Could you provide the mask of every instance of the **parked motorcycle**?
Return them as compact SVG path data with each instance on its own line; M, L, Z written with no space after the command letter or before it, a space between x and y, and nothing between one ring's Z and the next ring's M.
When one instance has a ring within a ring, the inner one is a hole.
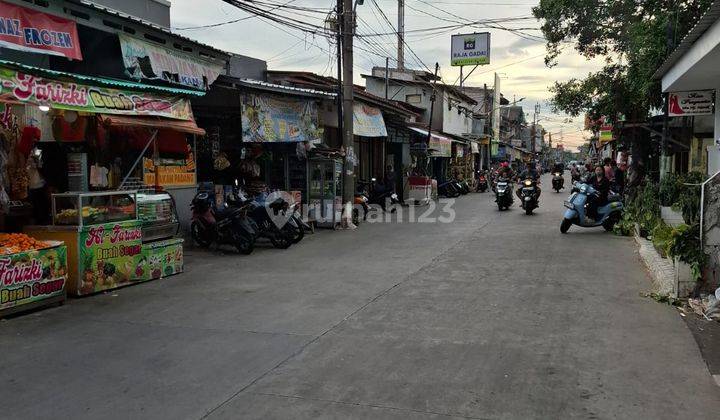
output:
M478 180L476 188L476 192L485 192L488 188L488 181L487 177L485 173L481 171L478 171Z
M521 206L525 211L527 215L531 215L534 209L538 208L539 204L537 196L538 187L537 186L537 181L530 179L525 179L522 186L520 192Z
M457 197L461 195L460 189L454 180L450 180L443 182L438 185L438 194L447 198L453 198Z
M500 211L509 209L509 207L514 203L513 194L513 188L512 184L508 179L504 178L498 178L496 185L495 183L496 198L496 202Z
M560 172L556 172L554 173L553 174L552 183L552 187L558 194L562 188L563 190L564 188L564 178Z
M250 254L254 249L255 239L257 231L247 216L247 212L250 206L246 205L233 206L226 203L221 209L215 209L212 200L207 192L198 192L191 203L192 216L191 227L191 236L195 243L207 249L212 243L233 245L241 254Z
M459 181L457 180L455 181L462 195L465 195L469 193L471 189L469 184L468 184L466 180Z
M588 219L586 213L589 197L595 195L596 197L598 193L591 185L579 182L574 184L572 194L564 203L566 210L560 228L561 233L565 234L573 224L582 227L594 227L601 226L607 231L612 231L616 223L621 219L624 206L622 202L622 197L616 194L610 194L606 205L602 206L597 209L598 216L596 220Z
M365 212L365 216L370 209L369 205L378 205L383 211L387 211L387 203L393 205L391 212L395 212L397 210L393 206L400 203L398 195L390 189L388 189L378 183L376 178L372 178L370 182L358 181L358 193L356 197L360 194L366 196L368 208ZM365 201L361 199L355 201Z
M298 242L302 237L299 238L298 226L293 219L293 217L289 217L286 222L282 227L278 227L271 218L262 202L257 200L246 201L249 205L248 214L257 227L257 236L269 239L275 248L286 249L290 247L293 243ZM291 211L291 207L288 202L280 198L278 198L267 206L275 215Z

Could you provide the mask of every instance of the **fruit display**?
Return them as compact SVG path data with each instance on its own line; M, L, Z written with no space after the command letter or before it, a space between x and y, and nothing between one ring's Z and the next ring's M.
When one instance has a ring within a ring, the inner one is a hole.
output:
M43 241L39 241L25 234L19 233L0 233L0 255L7 255L25 251L41 249L50 247L49 243Z
M104 221L104 220L109 210L105 207L100 207L84 206L82 209L82 215L83 219L94 222ZM56 222L59 224L77 224L78 209L68 208L59 211L56 216Z

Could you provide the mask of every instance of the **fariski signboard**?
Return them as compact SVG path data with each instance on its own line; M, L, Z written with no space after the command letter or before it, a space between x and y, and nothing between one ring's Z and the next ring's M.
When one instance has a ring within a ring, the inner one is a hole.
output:
M668 115L672 117L706 115L710 115L714 114L714 90L699 90L701 91L673 92L668 94Z
M461 34L452 36L451 41L451 66L485 65L490 63L490 33L486 33Z

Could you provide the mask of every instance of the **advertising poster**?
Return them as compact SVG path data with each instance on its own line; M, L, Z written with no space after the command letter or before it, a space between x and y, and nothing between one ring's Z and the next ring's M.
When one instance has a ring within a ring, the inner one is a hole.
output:
M314 141L320 138L320 131L318 127L318 113L316 104L312 101L296 100L288 98L278 98L267 96L247 95L242 106L242 142L295 142Z
M49 298L62 295L67 276L67 248L58 241L55 246L39 250L35 250L0 256L0 311L5 309L39 301Z
M82 60L82 57L76 24L74 21L55 16L12 4L0 1L0 47L29 52L60 56L76 60Z
M192 113L189 100L181 97L151 93L106 88L42 78L23 73L6 67L0 67L0 101L6 101L20 103L43 104L53 108L107 114L151 116L158 116L183 120L192 120Z
M709 115L714 114L714 90L701 90L703 91L673 92L668 94L668 112L670 117Z
M354 135L368 137L387 137L387 131L381 111L377 108L357 103L355 103L353 109L353 131Z
M490 63L490 34L486 32L483 33L453 35L451 38L451 66L457 66L485 65Z
M142 234L140 221L127 221L126 222L110 223L85 227L79 234L79 266L80 276L78 288L78 293L82 295L115 288L136 281L142 277L142 268L139 264L142 257Z
M184 267L182 239L170 239L167 240L149 243L143 245L142 253L136 274L137 279L142 281L162 278L183 272Z
M177 51L148 43L141 40L120 34L119 38L125 69L131 76L137 79L157 79L198 89L207 90L223 70L221 66L199 60Z

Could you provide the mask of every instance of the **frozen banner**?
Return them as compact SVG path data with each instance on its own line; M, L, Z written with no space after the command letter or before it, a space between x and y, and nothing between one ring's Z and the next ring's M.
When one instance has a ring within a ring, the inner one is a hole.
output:
M357 103L355 103L353 109L353 134L358 136L371 137L387 137L387 131L381 111L377 108Z
M192 113L189 101L184 98L175 96L143 92L122 90L86 85L70 82L42 78L19 72L8 68L0 67L0 101L45 105L53 108L105 114L156 116L185 120L192 120Z
M0 1L0 47L35 53L40 53L61 56L76 60L82 60L82 55L76 25L74 21L47 14L23 7Z
M198 89L207 90L223 70L221 66L195 59L181 52L155 45L124 35L120 34L119 37L123 60L126 71L130 76L138 79L157 79Z
M318 125L318 113L316 104L310 101L276 97L253 95L247 95L242 106L242 142L300 142L317 140L321 137Z

